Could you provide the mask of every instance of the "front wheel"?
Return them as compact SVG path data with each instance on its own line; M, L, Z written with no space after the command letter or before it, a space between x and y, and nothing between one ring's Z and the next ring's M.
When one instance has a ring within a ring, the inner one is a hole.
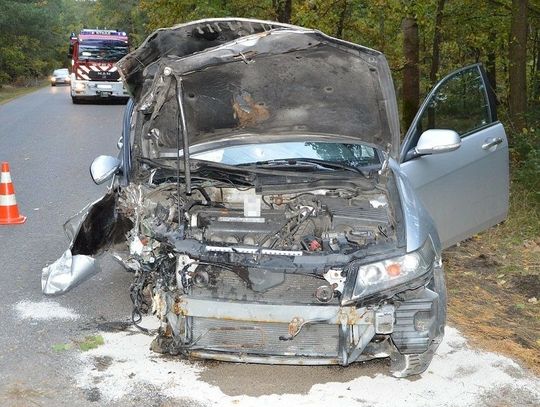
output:
M81 104L81 100L78 98L73 96L71 97L72 99L72 103L75 104Z

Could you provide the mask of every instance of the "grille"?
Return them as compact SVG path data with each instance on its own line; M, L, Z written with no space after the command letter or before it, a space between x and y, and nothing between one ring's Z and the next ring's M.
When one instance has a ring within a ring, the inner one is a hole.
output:
M202 347L208 350L214 350L238 353L320 357L337 357L338 351L338 325L320 324L305 325L300 332L293 340L281 341L279 337L288 335L288 325L283 323L269 323L243 322L201 318L192 318L192 338L197 341L194 347Z
M88 75L91 80L102 81L117 81L120 77L119 72L117 71L95 71L91 70L88 74Z
M307 275L266 272L266 278L280 284L261 292L257 292L248 287L248 283L237 274L229 270L212 268L207 268L209 279L208 285L203 287L193 287L190 295L197 298L216 299L222 299L236 301L243 301L264 303L287 304L320 304L315 297L315 292L317 288L323 285L329 285L326 280ZM328 304L335 304L339 303L338 298L333 298Z
M84 65L80 65L76 71L77 78L86 80L103 81L117 81L120 77L119 73L115 67L110 68L108 67L101 67L95 66L89 67Z

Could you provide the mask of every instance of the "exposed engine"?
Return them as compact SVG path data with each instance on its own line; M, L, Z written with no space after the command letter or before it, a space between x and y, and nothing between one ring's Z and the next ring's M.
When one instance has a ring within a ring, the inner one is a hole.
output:
M347 189L323 189L293 194L258 195L253 188L243 190L211 186L194 188L189 201L179 194L175 184L164 183L157 186L132 185L122 190L119 207L135 224L129 236L130 255L120 259L127 268L136 272L136 278L132 288L132 299L134 303L134 322L138 321L142 312L152 308L164 323L163 331L179 335L181 322L174 306L184 294L198 298L282 304L337 304L347 276L346 268L320 262L320 256L334 256L343 263L343 255L354 256L362 249L396 242L396 232L391 208L385 190L375 189L367 192ZM179 215L185 219L182 239L178 239ZM324 264L319 270L311 269L310 258L314 259L313 264ZM304 267L295 259L306 257Z
M243 192L227 189L213 189L212 196L219 206L205 207L201 205L190 210L190 235L194 238L210 243L223 244L236 244L271 249L316 252L320 251L335 252L374 243L379 236L388 237L390 226L386 200L383 195L377 196L376 207L365 198L356 197L345 191L323 191L294 195L275 195L266 197L256 196L253 190Z
M259 195L252 189L241 191L234 188L199 188L194 191L191 202L183 202L179 206L175 186L163 185L154 189L139 186L124 190L123 207L127 215L136 220L133 232L157 239L178 227L178 212L182 211L188 225L184 236L205 243L208 250L220 251L233 250L248 253L268 253L277 254L282 250L286 256L288 251L338 253L352 251L364 246L394 239L395 234L391 211L385 194L380 191L369 194L360 194L345 190L321 190L297 194Z

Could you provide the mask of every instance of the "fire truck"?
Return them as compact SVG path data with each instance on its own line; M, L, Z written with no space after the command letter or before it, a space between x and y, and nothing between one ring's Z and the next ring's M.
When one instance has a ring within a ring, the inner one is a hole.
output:
M72 103L79 103L84 100L92 100L106 98L121 98L127 100L129 96L124 86L117 69L115 63L128 53L128 34L115 30L83 29L78 35L71 33L70 44L68 56L72 59L71 90Z

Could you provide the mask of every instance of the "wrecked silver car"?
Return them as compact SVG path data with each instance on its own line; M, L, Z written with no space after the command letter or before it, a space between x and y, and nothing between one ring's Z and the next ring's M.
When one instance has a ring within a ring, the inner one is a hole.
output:
M136 324L144 312L153 312L162 322L152 346L155 351L195 358L270 364L347 364L374 358L391 357L391 373L401 377L424 372L443 336L446 316L446 291L440 250L505 219L508 208L508 147L504 129L497 117L493 95L480 64L465 67L444 78L428 96L401 143L395 92L387 62L382 53L324 35L318 31L266 21L239 19L207 19L156 31L137 49L117 64L132 98L126 109L119 158L100 156L92 163L91 174L97 184L113 178L109 192L66 225L72 240L69 250L55 263L44 269L42 283L45 294L62 294L98 270L94 257L108 250L135 276L130 291L134 306L133 319Z

